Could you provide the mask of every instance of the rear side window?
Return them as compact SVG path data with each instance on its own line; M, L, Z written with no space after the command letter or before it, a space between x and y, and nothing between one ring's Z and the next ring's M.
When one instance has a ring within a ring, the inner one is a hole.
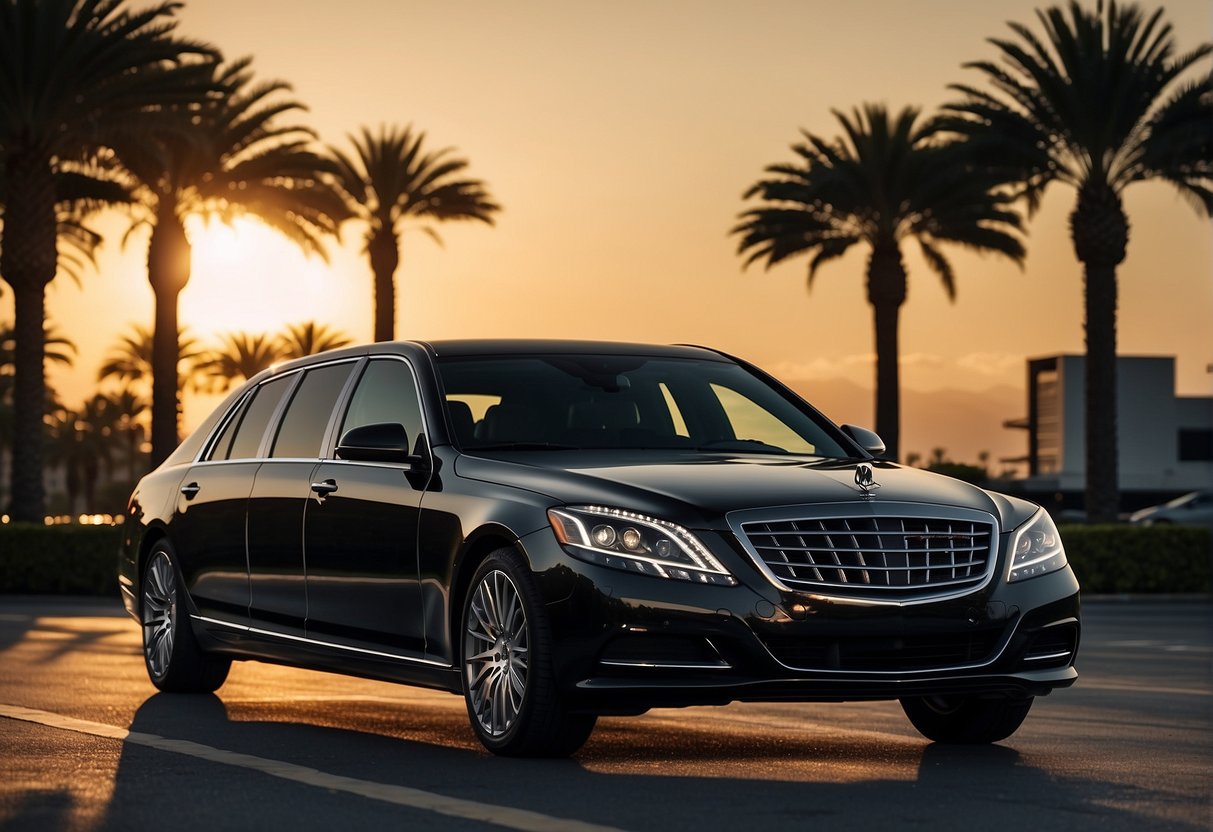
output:
M259 386L250 402L246 407L237 428L229 451L224 457L217 451L214 458L239 459L256 457L262 439L273 415L286 391L296 377L292 374L275 379Z
M351 362L322 367L308 371L294 394L281 423L270 456L278 458L318 458L322 453L321 446L334 406L354 366Z
M423 431L420 407L416 384L410 367L401 360L372 360L359 380L340 430L342 435L354 428L370 424L385 423L399 423L403 425L413 446Z

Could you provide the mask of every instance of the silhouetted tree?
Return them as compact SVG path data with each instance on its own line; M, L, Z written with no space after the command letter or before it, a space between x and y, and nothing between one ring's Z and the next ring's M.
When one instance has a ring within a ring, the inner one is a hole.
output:
M1085 345L1086 509L1091 521L1115 519L1119 504L1116 375L1117 267L1124 259L1130 231L1121 196L1128 184L1148 180L1169 181L1205 215L1213 214L1213 87L1208 71L1188 72L1213 49L1208 43L1180 55L1161 7L1147 16L1138 5L1099 4L1094 11L1072 2L1066 8L1052 7L1037 13L1043 39L1023 24L1010 23L1014 39L992 39L1001 60L968 63L986 77L990 90L960 84L952 87L964 97L947 108L953 116L945 124L972 139L986 160L1017 186L1031 210L1036 208L1045 189L1054 181L1070 185L1078 194L1069 222L1075 253L1084 266Z
M54 411L48 423L50 461L64 468L68 500L68 513L75 514L81 500L86 511L96 509L96 488L102 473L110 474L115 450L120 446L119 423L122 415L113 401L102 395L96 395L84 402L79 411L66 408Z
M153 333L145 327L134 324L129 333L121 335L107 354L98 372L98 382L116 381L122 388L133 387L150 395L152 389ZM180 394L188 387L198 387L201 383L199 376L198 365L207 359L206 352L184 327L179 327L176 342L178 353L176 374Z
M284 360L302 357L346 346L352 342L346 334L313 321L297 324L289 325L284 332L277 337L276 344L279 356Z
M2 324L0 328L0 471L5 468L5 459L12 447L14 414L13 401L13 383L15 368L16 336L12 324ZM75 344L61 334L55 326L48 321L44 328L44 362L71 367L77 352ZM54 391L46 385L44 414L50 413L57 407ZM0 513L6 512L7 498L0 498ZM0 495L7 495L6 490L0 486Z
M6 194L0 273L14 291L16 351L12 513L14 520L42 522L45 498L42 480L42 414L46 395L43 334L45 290L59 268L56 175L66 160L85 159L102 152L118 137L130 135L158 120L162 106L198 100L206 94L209 71L191 58L210 59L214 51L203 45L174 37L176 3L160 3L140 11L129 11L124 0L0 0L0 158Z
M870 249L866 278L867 299L873 309L876 359L875 421L890 458L898 459L900 426L898 347L899 312L907 294L907 274L902 258L901 241L914 237L929 267L939 276L950 299L956 295L954 270L940 249L945 243L1002 254L1020 263L1025 252L1018 236L1020 220L969 157L962 143L934 138L930 125L918 126L918 110L907 107L891 118L885 106L868 104L850 116L834 111L845 135L832 143L802 130L805 142L792 147L799 160L766 168L771 177L754 184L744 197L761 199L761 206L745 212L732 232L741 235L739 253L749 252L745 265L761 259L769 267L791 256L812 254L807 281L810 287L818 268L860 243Z
M281 358L278 347L274 339L265 334L229 333L223 337L223 342L220 348L211 352L206 362L200 365L200 369L211 378L213 389L226 392L236 382L248 379L272 365Z
M349 136L355 151L353 158L334 148L332 152L339 165L339 184L346 194L348 206L355 217L367 225L366 246L374 277L374 340L383 342L394 338L395 308L395 274L400 262L401 236L407 221L477 220L492 225L494 214L500 210L480 180L460 178L468 165L467 161L451 157L452 149L429 151L423 149L425 133L414 133L411 126L402 129L381 127L377 136L364 127L360 136ZM438 236L432 227L423 225L421 229L438 241Z
M118 148L123 164L143 186L139 191L152 229L148 252L148 274L156 304L153 344L152 466L159 464L177 445L180 407L176 366L179 351L176 345L178 297L190 278L191 249L184 221L191 214L214 216L226 221L243 214L253 214L307 251L328 259L322 238L336 234L340 222L348 216L344 201L321 174L334 172L334 164L308 147L315 133L308 127L279 121L283 115L304 111L302 104L280 97L291 90L284 82L254 82L249 58L214 67L214 84L227 93L202 108L178 108L171 111L182 129L161 134L156 142Z

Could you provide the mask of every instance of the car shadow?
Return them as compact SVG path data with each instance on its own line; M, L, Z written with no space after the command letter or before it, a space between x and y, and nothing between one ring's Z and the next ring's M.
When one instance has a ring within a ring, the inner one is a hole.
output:
M810 823L832 829L929 828L1066 829L1098 823L1101 831L1151 829L1198 830L1202 827L1121 808L1157 795L1122 784L1048 773L1010 746L947 746L872 736L772 734L768 740L712 733L709 717L687 727L663 726L660 742L648 742L643 731L624 728L626 720L608 720L576 758L561 760L502 759L484 752L473 738L462 711L452 708L411 713L403 701L398 715L385 703L309 703L316 716L301 717L290 703L233 704L230 709L217 696L155 694L141 705L129 729L293 764L340 777L412 788L479 802L633 830L804 828ZM344 828L420 823L448 828L482 828L447 818L127 743L122 750L110 810L98 829L151 828L143 817L175 816L174 829L255 828L326 828L326 817L344 818ZM427 726L435 742L408 738ZM158 789L155 778L164 778L170 787Z

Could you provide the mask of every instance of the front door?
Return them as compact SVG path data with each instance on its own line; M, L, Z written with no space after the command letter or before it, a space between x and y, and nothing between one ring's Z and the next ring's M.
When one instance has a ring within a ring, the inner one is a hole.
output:
M304 539L307 568L308 618L308 638L391 655L423 656L425 645L416 548L420 504L425 483L410 477L408 465L326 459L311 476L320 489L308 498L304 522ZM335 437L363 425L392 422L402 424L415 447L425 450L424 430L414 373L407 362L394 356L370 359L359 379Z

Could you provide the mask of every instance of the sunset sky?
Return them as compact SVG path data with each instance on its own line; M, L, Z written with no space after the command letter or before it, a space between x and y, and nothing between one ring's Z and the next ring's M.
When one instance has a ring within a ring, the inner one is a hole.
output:
M339 143L361 125L414 123L434 146L455 146L503 207L496 226L443 226L444 249L419 232L406 233L398 288L397 337L549 336L711 344L755 361L809 395L841 379L871 388L872 329L863 286L866 250L826 266L808 294L805 261L743 271L730 230L744 206L740 196L768 164L789 160L800 128L833 137L838 131L830 110L875 101L932 108L950 98L947 83L979 80L960 63L994 55L984 38L1007 34L1005 20L1033 23L1034 1L816 2L413 3L394 0L190 0L181 14L182 33L217 44L229 58L252 54L260 77L290 81L324 142ZM1074 193L1056 185L1030 226L1026 267L953 250L960 297L952 305L911 244L905 247L911 294L902 314L903 386L916 391L1023 388L1025 357L1083 350L1081 276L1067 233ZM277 331L286 323L315 319L365 342L371 335L370 277L359 228L350 224L327 265L250 220L235 226L192 224L193 277L181 300L181 322L204 341L230 330ZM1179 393L1209 395L1213 386L1213 248L1209 225L1168 186L1149 184L1130 187L1125 200L1132 227L1128 258L1120 270L1119 344L1121 353L1176 355ZM145 273L146 231L120 247L125 220L114 216L98 224L108 242L80 287L63 278L52 284L47 305L54 321L81 349L75 369L51 371L51 381L70 404L92 392L96 370L108 348L134 322L150 325L152 300ZM937 445L1013 451L1022 438L933 436L907 411L903 450L924 452ZM1183 51L1213 37L1213 4L1187 0L1166 5ZM856 412L825 411L838 421L873 422L867 398ZM199 421L205 404L187 403L187 425ZM0 298L0 316L11 318L11 292Z

